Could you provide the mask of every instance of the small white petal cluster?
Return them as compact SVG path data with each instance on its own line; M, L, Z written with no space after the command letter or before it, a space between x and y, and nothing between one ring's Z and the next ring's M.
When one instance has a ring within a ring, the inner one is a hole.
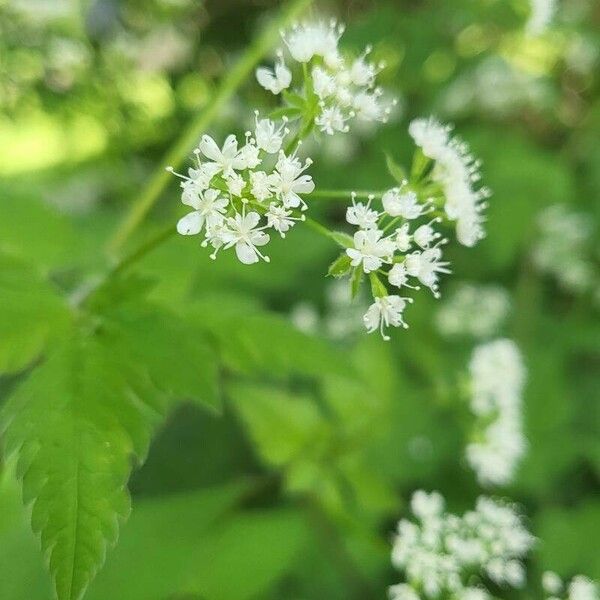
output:
M483 485L506 485L512 481L518 465L526 450L527 442L522 429L522 392L526 374L521 354L515 343L507 339L500 339L477 346L474 351L470 362L471 394L470 408L476 419L473 441L466 446L466 460L476 473L479 482Z
M435 161L431 174L432 180L438 183L443 192L445 213L449 219L456 222L456 232L458 241L463 245L471 247L484 237L482 212L487 206L484 199L490 196L490 191L484 187L477 187L477 182L481 179L480 170L481 163L472 156L466 143L455 137L450 137L451 127L432 118L426 119L420 118L412 121L409 126L409 133L426 157Z
M421 203L417 194L405 184L387 191L382 196L382 212L373 208L374 195L369 197L367 203L358 202L353 194L352 205L347 209L346 218L347 222L358 227L353 237L353 245L345 250L352 267L374 278L383 273L389 286L400 289L405 288L419 290L421 285L430 289L435 297L439 297L439 275L450 273L448 261L444 261L441 246L448 242L434 227L442 221L440 217L424 218L432 209L428 202ZM403 311L412 299L396 294L375 294L374 301L362 319L369 333L379 330L386 341L390 338L383 332L386 327L408 327L403 318ZM388 288L382 284L382 291Z
M548 27L552 21L557 9L557 0L530 0L530 14L526 26L526 32L531 35L538 35L544 32Z
M445 336L468 336L479 339L491 337L499 331L510 310L510 299L507 291L500 286L492 285L480 285L463 282L457 287L452 295L445 300L437 312L435 321L438 331Z
M558 204L546 208L540 215L538 219L538 226L540 233L533 248L532 255L533 264L541 271L552 275L565 290L578 293L592 289L600 283L600 274L592 259L591 243L593 230L591 216L569 210L565 205Z
M437 492L416 491L411 500L411 508L417 522L404 519L399 522L392 552L392 564L404 573L407 583L394 586L390 589L390 597L395 600L450 597L468 600L478 600L491 597L484 588L473 585L474 577L487 577L499 585L522 587L525 582L525 573L521 560L534 544L534 538L525 528L514 506L484 497L478 498L475 509L460 516L445 512L444 498Z
M182 202L193 209L177 223L177 231L183 235L204 235L203 246L211 245L214 250L210 258L214 258L220 249L234 248L238 259L245 264L253 264L262 259L268 262L270 258L259 250L271 240L267 230L274 230L283 237L296 222L305 218L296 211L308 208L300 194L310 194L314 189L312 178L303 172L312 164L309 158L303 164L295 154L286 154L282 148L284 139L288 132L285 121L279 126L269 119L260 119L257 112L254 133L248 132L241 148L235 135L229 135L221 148L209 135L204 135L195 151L196 165L188 170L188 175L177 174L182 180Z
M560 577L554 572L546 571L542 577L542 586L544 590L546 600L600 600L600 588L596 582L583 575L578 575L573 578L568 585L565 585Z
M349 122L356 118L370 122L386 122L396 100L387 105L383 99L383 90L376 86L376 75L384 67L383 63L373 64L366 59L372 50L368 46L360 57L349 60L340 52L339 41L345 28L335 22L313 21L296 25L289 31L281 34L292 60L303 65L303 87L295 91L303 100L305 109L310 110L316 126L327 135L349 131ZM285 63L283 51L277 52L277 61L273 70L263 67L257 69L256 76L260 85L274 94L280 94L292 85L292 72Z

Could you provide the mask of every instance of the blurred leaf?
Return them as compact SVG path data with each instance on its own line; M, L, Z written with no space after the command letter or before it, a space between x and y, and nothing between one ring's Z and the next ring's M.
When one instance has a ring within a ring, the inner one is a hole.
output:
M4 251L27 260L39 267L46 268L61 266L70 262L77 254L74 250L77 246L77 239L75 231L68 219L38 199L30 196L14 195L4 192L0 206L0 251Z
M33 361L44 349L67 325L70 317L68 307L51 284L43 279L36 270L20 260L0 253L0 373L15 372L21 370Z
M328 275L338 278L342 277L350 271L351 267L351 259L345 252L340 254L336 260L330 265L328 271Z
M260 456L268 463L278 466L286 465L296 459L304 460L318 451L319 441L325 439L328 432L327 423L320 414L317 406L309 397L294 395L265 386L244 384L237 384L230 389L230 396Z
M385 154L387 168L390 174L395 180L396 182L400 184L407 180L407 174L404 168L397 163L389 153Z

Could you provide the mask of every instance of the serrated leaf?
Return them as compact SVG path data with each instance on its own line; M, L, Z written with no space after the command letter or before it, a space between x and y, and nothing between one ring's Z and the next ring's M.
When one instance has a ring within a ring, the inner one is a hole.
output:
M129 515L130 501L125 485L131 469L132 457L142 461L146 453L153 428L162 417L165 409L164 398L154 390L144 372L132 363L115 338L101 332L93 336L74 333L56 346L52 354L17 389L0 414L7 454L18 453L17 474L22 483L24 503L32 505L31 526L40 539L59 600L80 600L91 580L104 561L107 549L116 542L120 522Z
M404 168L395 161L390 154L386 153L385 155L387 168L390 174L398 183L402 183L407 180L407 174Z
M328 276L332 276L338 278L342 277L350 271L351 267L351 259L345 252L341 253L335 261L330 264L328 271Z
M0 253L0 373L9 373L21 370L37 358L49 342L65 328L70 318L69 310L65 302L51 284L45 280L35 269L19 259Z
M211 347L204 330L193 322L188 322L168 311L140 302L134 309L113 311L107 315L108 323L121 338L121 342L128 352L132 360L139 361L145 368L154 385L174 399L192 400L199 405L219 410L222 405L218 389L218 365L215 351Z

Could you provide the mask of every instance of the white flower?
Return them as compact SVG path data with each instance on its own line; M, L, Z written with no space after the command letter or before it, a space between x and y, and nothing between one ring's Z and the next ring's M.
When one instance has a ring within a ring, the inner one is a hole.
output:
M340 58L338 50L338 42L343 32L344 28L333 21L328 26L321 22L307 23L295 26L286 38L284 35L283 39L288 48L290 53L295 60L301 63L307 63L316 55L322 57L328 67L333 68L339 66Z
M416 517L424 521L441 515L445 507L445 502L443 497L437 492L428 493L422 490L417 490L412 496L410 505L413 513Z
M349 71L349 77L353 84L360 87L373 87L377 71L376 66L371 63L368 63L365 59L372 49L371 46L367 46L363 54L354 61ZM383 68L384 64L380 64L378 68Z
M413 235L413 239L417 245L424 249L428 248L431 244L434 241L441 237L441 234L435 232L433 228L431 227L431 223L436 222L441 222L441 218L436 218L431 222L420 226L414 231Z
M346 221L351 224L356 225L362 229L373 229L377 227L377 221L379 217L379 213L371 208L370 205L372 198L369 198L369 202L365 205L361 202L355 203L356 194L352 193L352 206L348 207L346 211Z
M417 219L423 212L423 206L418 202L418 198L415 192L411 191L402 192L400 188L395 188L386 191L382 197L382 201L384 209L388 215L395 217L399 216L409 220Z
M244 169L253 169L257 167L262 161L260 157L260 149L253 143L247 143L239 150L239 155L240 161Z
M221 235L224 249L235 246L236 253L239 260L245 264L252 264L258 262L259 257L269 263L269 257L261 254L257 247L265 245L269 242L269 235L257 227L260 220L260 215L255 212L250 212L246 215L237 214L233 217L227 218L224 230Z
M292 79L291 71L286 67L282 53L278 53L278 60L273 70L263 67L259 67L256 71L256 77L258 82L262 87L276 95L282 92L282 91L290 86Z
M445 203L444 207L448 218L457 222L457 238L460 243L467 246L473 246L484 236L482 211L487 205L482 201L491 194L487 188L476 189L475 185L480 179L480 162L471 155L468 146L458 138L450 138L450 127L442 124L432 118L427 119L416 119L410 123L409 132L415 142L422 150L424 155L436 162L430 177L443 188Z
M283 203L286 208L295 208L301 206L303 210L307 208L306 204L299 195L310 193L314 190L315 186L312 178L308 175L301 175L313 162L308 158L303 166L295 156L288 157L281 151L276 166L276 172L272 174L272 191L276 193Z
M180 183L183 189L182 200L183 204L193 205L196 196L201 192L209 188L212 179L219 170L218 166L210 163L200 165L198 169L190 168L188 171L189 177ZM172 172L172 169L168 169Z
M549 571L545 571L542 576L542 586L544 590L547 594L556 595L560 594L563 588L563 583L561 579L555 572Z
M238 150L238 143L236 137L232 134L227 137L221 149L220 150L213 138L205 134L202 137L199 146L200 152L213 162L207 164L212 169L216 169L216 173L223 172L225 176L229 176L233 175L234 170L240 170L246 168L245 158Z
M521 399L525 376L525 370L520 352L514 342L506 339L500 339L476 347L471 358L470 367L472 395L470 407L477 420L475 427L477 441L470 443L466 449L466 457L469 464L474 470L480 483L484 485L506 485L512 481L518 465L526 450L527 442L522 430Z
M420 600L419 595L415 592L413 588L407 584L397 584L389 588L389 600Z
M381 94L379 90L373 93L365 92L360 92L354 97L353 106L357 116L367 121L376 121L387 122L388 119L391 112L391 106L383 107L380 100Z
M346 119L338 105L334 105L329 107L324 107L319 115L315 118L315 123L321 131L329 135L334 135L335 131L342 132L346 132L350 129L346 123Z
M270 154L278 153L282 145L283 138L288 132L286 126L287 120L284 119L282 125L278 128L276 128L275 123L269 119L258 119L258 111L255 112L256 117L255 136L257 147Z
M220 196L218 190L211 189L201 192L194 197L186 197L185 203L193 207L195 210L189 213L177 222L177 231L182 235L195 235L200 233L205 222L214 222L221 219L229 202L226 198Z
M388 238L382 238L383 232L375 229L369 230L360 230L354 234L354 248L346 248L346 253L351 259L352 266L356 267L361 265L365 273L369 273L380 268L384 262L388 262L395 249L394 243Z
M407 286L408 280L408 274L404 265L396 262L390 270L388 274L388 280L390 284L399 288L403 286Z
M449 263L441 260L442 256L442 252L437 246L426 250L414 252L406 256L405 265L407 272L412 276L417 277L422 284L430 288L436 298L440 296L438 289L439 287L437 283L439 273L448 274L452 272L447 268Z
M333 76L329 75L322 67L315 66L312 71L313 88L316 95L322 100L334 94L336 90L336 84Z
M597 585L595 582L584 576L579 575L579 576L574 577L569 586L568 591L568 600L599 600L600 596L599 590Z
M240 198L242 191L246 185L246 183L242 177L239 174L235 173L226 179L226 183L229 193Z
M255 171L250 174L251 194L260 202L261 202L273 196L273 192L271 190L273 183L272 175L267 175L267 173L263 171Z
M391 296L378 297L374 299L374 303L370 306L363 318L364 324L369 334L379 329L384 340L390 340L389 336L385 335L384 328L390 326L397 327L401 326L405 328L408 327L404 321L402 315L408 300L396 295L389 295Z
M409 233L409 227L408 223L406 223L396 230L396 235L395 239L397 248L401 252L406 252L410 248L412 236Z
M281 234L281 237L285 237L285 233L294 225L295 221L304 220L304 216L297 218L291 216L292 211L286 209L282 206L275 203L271 203L265 216L267 217L267 225L273 228Z

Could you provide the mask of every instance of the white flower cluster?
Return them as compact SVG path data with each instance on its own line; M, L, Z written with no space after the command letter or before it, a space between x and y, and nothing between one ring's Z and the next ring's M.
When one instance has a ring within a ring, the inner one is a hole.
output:
M482 211L488 206L483 200L491 195L488 188L475 186L481 177L480 172L481 163L472 156L466 143L455 137L450 136L451 129L450 125L443 125L434 118L424 119L420 118L412 121L409 126L409 133L426 157L434 161L431 177L442 189L445 213L449 219L456 222L457 239L461 244L472 247L484 236Z
M436 315L436 325L440 333L445 336L465 335L480 339L492 336L498 332L510 311L510 299L507 291L500 286L492 285L480 285L463 282L459 285L451 296L441 305Z
M427 220L420 219L434 209L428 202L421 203L416 192L411 190L406 183L384 193L382 197L383 211L377 211L372 205L375 196L370 196L366 204L357 201L353 194L352 205L347 209L346 218L347 222L360 228L354 234L352 247L345 249L352 267L368 275L377 282L381 293L374 293L374 302L363 318L366 327L369 332L380 330L384 339L390 339L384 333L384 327L407 327L403 317L405 306L413 300L399 295L388 295L386 286L380 282L377 273L383 273L390 285L399 289L403 288L420 289L419 283L429 288L435 296L439 297L438 275L450 273L449 263L443 260L441 246L447 242L433 227L443 220L439 217ZM390 269L383 272L384 267Z
M526 26L527 33L531 35L538 35L545 31L552 21L557 9L557 0L530 0L530 14Z
M568 291L576 292L583 292L592 289L600 284L600 274L591 257L592 221L589 215L571 211L564 205L558 204L546 208L540 215L538 219L538 225L540 233L532 252L532 259L535 266L541 271L549 274L556 278L560 285Z
M521 560L533 545L535 539L524 527L521 519L514 506L496 501L483 496L478 498L475 509L459 516L445 512L444 498L437 492L416 491L411 500L411 508L417 522L404 519L400 521L392 552L392 564L404 572L407 583L390 587L391 600L411 600L423 597L430 598L449 597L467 600L478 600L491 597L484 588L473 584L477 577L488 577L497 584L521 587L525 582L525 573Z
M314 191L313 179L303 172L312 164L309 158L303 164L295 153L287 154L282 148L284 139L288 132L285 121L279 126L269 119L260 119L257 112L254 134L247 132L244 145L239 147L236 135L228 135L221 149L210 136L204 134L195 152L196 165L188 170L188 175L177 174L182 180L182 203L194 209L178 222L177 231L183 235L204 234L203 246L211 245L214 250L210 257L215 259L217 251L234 247L238 258L243 264L254 264L261 258L268 262L269 258L258 249L271 241L266 230L273 229L283 237L296 222L305 218L295 209L307 209L306 204L300 195Z
M375 84L377 73L384 67L383 63L374 64L366 60L372 48L367 47L363 54L353 60L347 60L339 50L339 41L345 28L334 21L328 23L316 21L296 25L291 30L281 34L292 60L303 65L303 88L295 91L303 102L302 109L320 130L328 135L349 131L348 122L355 118L371 122L387 120L395 100L386 105L382 98L384 91ZM273 70L260 66L255 74L260 85L274 94L280 94L292 85L292 72L285 63L283 51L280 50Z
M507 339L500 339L475 347L470 363L471 389L472 393L470 405L471 410L476 417L474 440L466 448L466 458L482 485L505 485L513 479L517 467L526 449L527 442L522 431L522 392L526 374L521 354L515 343Z
M575 576L566 587L561 578L554 572L546 571L542 577L542 584L545 594L546 600L600 600L600 589L597 583L590 579L582 575Z

